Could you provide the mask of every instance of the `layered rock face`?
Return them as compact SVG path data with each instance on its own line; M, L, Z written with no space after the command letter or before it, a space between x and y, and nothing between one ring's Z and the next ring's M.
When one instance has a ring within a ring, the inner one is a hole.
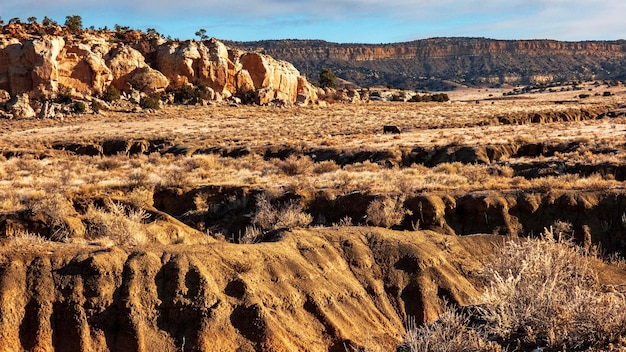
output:
M531 84L558 81L597 79L626 79L626 41L608 41L564 42L549 40L499 40L480 38L433 38L409 42L385 44L340 44L321 41L297 40L262 41L228 44L247 50L262 50L266 54L278 59L289 61L310 77L316 77L324 66L331 68L342 78L362 86L387 85L418 89L426 86L437 89L436 82L451 81L463 84Z
M185 84L203 85L215 91L210 97L217 99L239 96L255 97L257 103L266 104L276 99L295 104L299 94L306 94L309 100L315 98L312 87L291 64L261 54L230 50L222 43L214 39L202 42L189 41L181 42L171 42L149 35L116 36L109 32L84 32L76 35L55 31L51 34L33 35L12 27L0 34L0 89L8 91L13 96L27 92L31 98L42 100L54 98L63 86L85 96L99 96L110 84L122 91L136 90L147 93L178 89Z

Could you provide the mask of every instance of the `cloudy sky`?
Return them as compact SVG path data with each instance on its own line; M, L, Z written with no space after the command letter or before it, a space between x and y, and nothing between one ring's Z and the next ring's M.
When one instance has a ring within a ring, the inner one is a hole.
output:
M626 1L622 0L387 0L268 0L264 1L242 0L0 0L0 15L5 22L15 17L25 20L32 15L40 20L45 16L63 24L67 15L81 15L84 27L112 27L116 24L142 30L150 27L167 36L190 40L198 29L205 28L208 35L219 39L244 41L267 39L321 39L334 42L385 43L444 36L466 36L505 39L603 40L626 39Z

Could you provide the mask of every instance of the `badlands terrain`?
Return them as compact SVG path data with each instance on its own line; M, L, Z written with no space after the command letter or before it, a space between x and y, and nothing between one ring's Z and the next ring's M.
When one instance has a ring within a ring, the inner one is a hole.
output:
M485 88L460 88L446 93L447 102L414 102L432 96L428 93L388 88L317 89L290 64L260 53L231 49L216 39L180 42L132 30L103 31L79 30L36 24L3 26L0 41L0 351L273 351L570 350L618 350L626 346L626 266L622 257L626 248L626 159L626 87L618 80L583 80Z
M626 244L624 151L626 130L623 106L626 88L586 82L582 91L591 96L580 99L580 91L507 95L512 90L468 89L449 92L450 103L370 102L285 107L232 105L168 106L156 111L73 114L61 119L0 120L4 132L0 138L1 163L0 334L4 351L38 350L77 351L177 350L234 351L296 351L394 350L405 340L408 320L418 325L435 321L448 304L479 304L485 284L478 274L497 248L513 237L537 236L551 226L586 249L599 245L605 257L623 254ZM597 262L601 286L618 288L626 282L624 267L617 261L610 265ZM397 125L401 134L383 134L383 125Z

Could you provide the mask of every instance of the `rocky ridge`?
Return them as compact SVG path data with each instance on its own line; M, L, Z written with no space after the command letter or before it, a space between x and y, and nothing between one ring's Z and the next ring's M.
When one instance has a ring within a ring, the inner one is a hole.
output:
M273 57L291 62L309 77L317 77L322 67L329 67L340 77L361 86L387 85L415 89L426 86L432 89L452 87L456 84L471 85L530 84L577 80L600 79L626 79L626 41L600 41L566 42L550 40L501 40L481 38L433 38L408 42L384 44L342 44L313 40L274 40L251 42L228 43L243 49L260 51Z
M132 31L122 33L107 31L81 31L73 34L63 27L51 26L11 24L3 27L0 36L0 86L3 103L11 102L5 109L17 117L33 117L35 113L29 110L24 112L22 107L29 105L36 110L41 108L40 102L57 98L63 94L69 94L74 99L89 101L102 95L110 85L125 93L138 92L145 95L175 91L186 85L192 85L203 90L203 99L209 101L221 101L225 99L244 100L262 105L277 101L289 104L298 102L305 104L316 99L315 90L290 63L274 59L264 54L231 49L216 39L201 41L168 41L156 35ZM11 108L17 104L19 109Z

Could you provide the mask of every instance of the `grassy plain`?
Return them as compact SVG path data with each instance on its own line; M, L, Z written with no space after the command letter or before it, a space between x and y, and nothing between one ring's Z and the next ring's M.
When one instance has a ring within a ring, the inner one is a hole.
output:
M516 338L519 347L606 347L610 343L623 344L623 262L603 263L595 256L604 250L619 254L626 246L625 181L626 177L626 87L585 83L581 90L505 95L511 89L462 89L449 93L450 103L369 102L280 108L251 106L168 106L155 112L128 113L113 110L97 115L74 115L61 120L0 120L0 238L3 260L0 293L12 324L0 324L0 337L43 348L63 340L45 334L49 329L59 336L69 330L55 327L28 330L26 321L45 327L53 320L44 310L29 313L30 303L52 310L51 315L81 317L76 324L77 344L127 348L129 342L182 350L186 341L193 346L265 348L327 350L334 348L406 345L413 350L432 350L432 341L462 349L501 350ZM443 310L445 302L466 305L482 301L490 304L479 316L491 330L489 337L474 328L462 312ZM535 235L552 224L551 238L570 237L575 242L515 242L502 247L503 236L455 236L463 234ZM533 306L549 312L544 324L533 331L523 329L533 317L523 316L529 297L542 299ZM54 285L53 276L72 287L86 284L84 292L73 288L71 300L88 304L62 305L67 293ZM503 270L490 272L486 279L477 274L493 253L514 262L493 262ZM527 261L537 264L530 279L508 269ZM120 338L118 328L105 313L113 309L131 333ZM419 325L441 317L440 323L406 331L404 324L414 318ZM574 271L555 270L549 281L535 280L556 263ZM401 134L383 134L384 125L398 126ZM11 294L14 281L30 302ZM550 297L576 302L580 305L557 305ZM600 327L596 330L577 329L582 323ZM603 320L607 313L616 316L616 324ZM579 280L568 287L562 276ZM562 296L553 295L547 288L556 287Z

